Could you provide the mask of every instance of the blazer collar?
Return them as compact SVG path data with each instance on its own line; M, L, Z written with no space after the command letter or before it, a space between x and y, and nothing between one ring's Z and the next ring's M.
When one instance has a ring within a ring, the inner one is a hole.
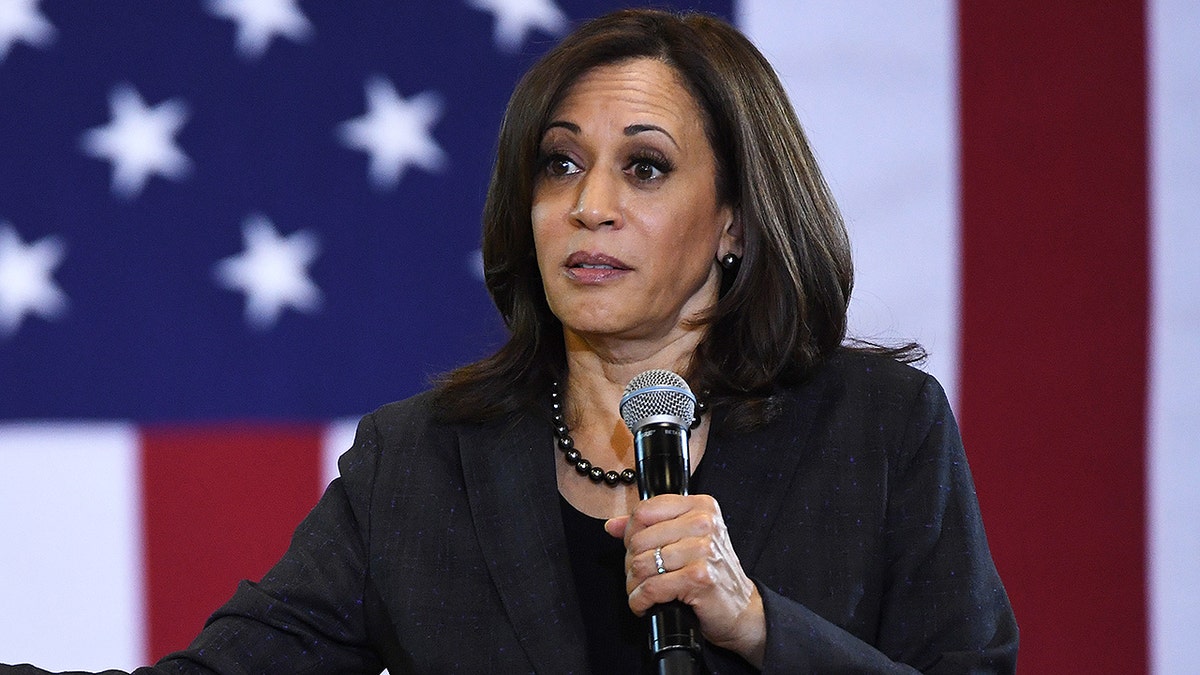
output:
M458 433L464 478L476 535L502 603L524 650L537 672L588 672L582 617L571 571L559 503L552 432L548 419L528 413L517 415L495 425L465 427Z

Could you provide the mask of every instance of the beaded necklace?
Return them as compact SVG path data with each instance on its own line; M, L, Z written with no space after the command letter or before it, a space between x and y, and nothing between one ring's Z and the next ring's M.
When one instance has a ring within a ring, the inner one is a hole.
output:
M565 460L574 467L579 474L587 477L594 483L603 483L611 487L636 484L637 474L635 468L626 468L619 472L595 466L581 454L575 446L566 423L563 400L558 381L552 383L551 396L551 409L557 445ZM703 401L697 401L694 418L690 427L693 431L699 426L701 417L708 408Z

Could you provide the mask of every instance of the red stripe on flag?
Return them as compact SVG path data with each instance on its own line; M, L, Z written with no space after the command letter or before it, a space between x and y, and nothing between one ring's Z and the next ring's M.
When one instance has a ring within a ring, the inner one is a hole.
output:
M961 413L994 555L1011 596L1022 632L1021 671L1032 673L1099 672L1146 672L1144 485L1145 398L1147 390L1148 242L1145 26L1142 2L996 0L959 3L962 172L962 284Z
M142 453L147 640L147 657L154 659L187 646L200 630L208 616L231 596L239 579L259 579L283 553L293 530L315 503L320 479L321 430L313 427L215 427L153 428L143 431Z

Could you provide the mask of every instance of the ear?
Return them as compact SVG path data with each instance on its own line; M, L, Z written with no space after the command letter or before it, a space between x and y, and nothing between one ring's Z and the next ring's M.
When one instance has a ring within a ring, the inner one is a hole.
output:
M743 230L740 218L737 217L732 208L727 206L723 214L725 222L718 247L717 260L728 253L732 253L740 258L743 254Z

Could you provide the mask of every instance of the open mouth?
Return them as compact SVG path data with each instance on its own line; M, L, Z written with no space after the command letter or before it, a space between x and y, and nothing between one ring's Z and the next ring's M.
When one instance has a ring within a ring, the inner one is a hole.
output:
M577 252L570 255L565 263L565 269L567 276L579 283L590 285L611 282L624 276L633 269L617 258L600 253L592 252Z

